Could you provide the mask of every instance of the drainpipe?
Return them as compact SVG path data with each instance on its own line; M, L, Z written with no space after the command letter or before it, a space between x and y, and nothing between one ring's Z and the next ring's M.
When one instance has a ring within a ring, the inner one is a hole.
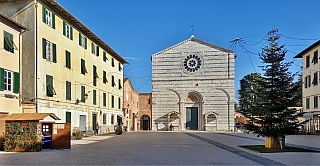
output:
M38 62L37 64L38 58L37 59L38 55L38 39L37 41L38 33L38 27L37 10L38 5L36 4L38 4L36 1L35 6L35 97L34 102L36 102L36 113L40 112L38 110L38 102L37 91L38 93L37 88L38 88L37 83L38 79L37 74L37 66Z

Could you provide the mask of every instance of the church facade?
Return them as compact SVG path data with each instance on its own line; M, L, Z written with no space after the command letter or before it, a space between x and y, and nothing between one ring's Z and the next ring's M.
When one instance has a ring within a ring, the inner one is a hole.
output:
M152 130L163 131L170 130L170 125L175 130L202 130L209 131L230 130L234 130L234 91L235 61L236 55L234 51L218 46L196 38L192 35L190 38L170 47L152 55Z

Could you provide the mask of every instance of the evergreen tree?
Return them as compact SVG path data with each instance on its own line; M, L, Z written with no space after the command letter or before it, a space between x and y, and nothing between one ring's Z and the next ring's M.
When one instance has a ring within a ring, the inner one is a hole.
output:
M286 50L283 45L279 45L277 41L281 38L276 28L268 32L268 41L269 45L264 47L258 57L263 61L263 66L260 66L264 72L262 80L256 82L260 85L252 92L258 98L251 103L241 103L241 113L251 121L244 127L248 130L251 131L259 136L270 138L276 142L278 142L277 138L285 138L285 135L295 133L301 125L296 119L303 114L297 113L296 109L289 109L289 107L295 106L300 96L294 95L301 85L293 83L296 74L292 74L289 69L293 62L284 62L285 58Z

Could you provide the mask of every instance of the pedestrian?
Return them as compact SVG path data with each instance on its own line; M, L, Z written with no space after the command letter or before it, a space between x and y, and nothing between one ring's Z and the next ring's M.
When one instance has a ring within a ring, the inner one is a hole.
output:
M97 121L96 125L96 129L95 127L96 133L97 135L100 127Z
M170 124L170 131L172 131L172 124Z

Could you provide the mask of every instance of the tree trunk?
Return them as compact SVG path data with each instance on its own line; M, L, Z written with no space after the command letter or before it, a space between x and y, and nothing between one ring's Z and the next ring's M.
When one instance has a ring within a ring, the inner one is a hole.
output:
M271 136L269 137L265 137L265 146L266 148L277 149L285 148L285 137L283 136L281 141L280 142L279 137L275 137ZM281 146L282 144L282 148Z

